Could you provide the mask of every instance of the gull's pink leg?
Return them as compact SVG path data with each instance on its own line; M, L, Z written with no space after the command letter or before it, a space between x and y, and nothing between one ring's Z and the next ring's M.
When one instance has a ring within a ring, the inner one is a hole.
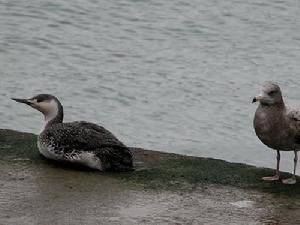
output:
M280 160L280 152L281 151L277 150L277 158L276 156L277 161L276 172L275 176L265 177L261 178L265 181L274 181L279 180L280 174L279 170Z
M295 149L294 154L295 154L294 161L294 171L293 176L287 179L282 180L283 183L286 184L295 184L296 182L296 168L298 159L297 152Z

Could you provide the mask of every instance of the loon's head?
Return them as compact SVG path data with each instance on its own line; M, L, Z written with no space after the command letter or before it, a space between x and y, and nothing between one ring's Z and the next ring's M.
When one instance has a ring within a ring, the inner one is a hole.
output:
M11 99L17 102L26 104L39 111L42 112L45 117L45 120L48 122L54 119L59 120L56 122L62 122L63 116L63 108L61 104L57 98L55 96L47 94L40 94L31 98L25 99L13 98Z
M283 103L283 101L281 92L280 88L277 84L273 83L267 83L262 87L261 92L258 96L254 97L252 102L255 103L253 102L259 101L260 103L260 104L268 106L275 105L282 105Z

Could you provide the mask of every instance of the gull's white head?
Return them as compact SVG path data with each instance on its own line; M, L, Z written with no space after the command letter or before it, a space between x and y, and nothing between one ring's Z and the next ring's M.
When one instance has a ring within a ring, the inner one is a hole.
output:
M283 101L281 92L280 88L277 84L273 83L268 83L263 86L259 95L253 98L253 103L258 101L260 104L268 106L279 104L283 104Z
M31 98L25 99L12 98L12 100L14 100L17 102L26 104L39 111L43 113L46 122L48 122L54 119L59 120L56 122L62 122L63 118L63 108L61 104L57 98L55 96L47 94L40 94L36 96Z

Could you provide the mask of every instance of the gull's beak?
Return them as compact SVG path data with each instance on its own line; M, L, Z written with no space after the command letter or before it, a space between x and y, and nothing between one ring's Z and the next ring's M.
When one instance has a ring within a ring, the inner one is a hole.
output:
M11 99L17 102L22 103L29 105L32 105L33 101L30 99L23 99L13 98Z
M252 103L254 103L261 100L262 98L263 97L259 95L259 96L254 97L252 101Z

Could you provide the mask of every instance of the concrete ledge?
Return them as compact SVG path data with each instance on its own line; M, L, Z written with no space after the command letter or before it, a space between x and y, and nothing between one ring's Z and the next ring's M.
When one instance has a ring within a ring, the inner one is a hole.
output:
M227 185L238 188L258 190L271 193L278 193L286 195L300 195L300 181L295 185L283 185L281 181L275 182L263 182L260 177L274 174L274 170L262 168L236 163L230 163L222 160L218 160L209 158L193 157L156 151L146 150L139 148L132 148L134 155L134 159L136 167L136 171L127 173L105 173L104 175L129 182L133 184L141 185L146 188L156 189L179 190L190 190L198 187L212 184L217 185ZM17 161L24 159L27 164L42 165L53 167L61 167L65 169L76 170L86 170L82 168L72 168L44 159L38 152L36 145L36 135L28 133L24 133L10 130L0 130L0 160L12 164ZM282 177L285 178L291 175L287 173L282 173ZM89 171L89 173L100 173L97 171Z
M96 224L124 225L141 224L155 225L160 224L300 224L300 191L299 184L292 186L287 186L277 182L267 183L260 180L262 176L273 174L273 170L207 158L193 157L134 148L136 171L125 173L102 173L98 171L63 165L43 158L38 152L36 145L36 135L9 130L0 130L0 224L12 225L53 224L91 225ZM291 174L282 173L284 178Z

